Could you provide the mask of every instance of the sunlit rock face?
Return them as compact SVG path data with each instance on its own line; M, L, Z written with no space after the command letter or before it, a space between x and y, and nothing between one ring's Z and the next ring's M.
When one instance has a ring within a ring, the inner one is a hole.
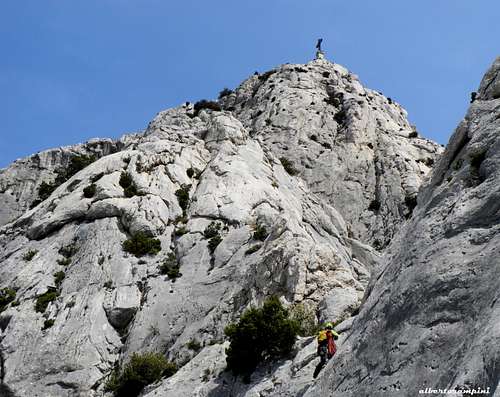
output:
M462 390L477 391L488 390L490 395L499 396L500 318L500 265L500 99L497 92L500 69L500 58L498 58L483 79L476 99L471 105L464 119L455 130L445 151L418 197L418 203L412 219L400 230L383 257L379 269L373 273L362 308L336 358L326 367L317 384L308 391L307 396L382 395L413 395L426 388Z
M253 396L294 396L307 391L316 362L314 341L310 338L300 339L290 359L259 368L250 384L244 384L225 372L224 327L248 308L275 294L287 306L301 302L317 314L317 320L344 321L341 342L352 324L351 315L358 311L372 272L376 272L380 255L402 225L411 220L418 189L442 151L439 146L423 138L410 126L400 105L361 85L358 79L341 66L321 59L302 65L284 65L272 71L248 78L238 89L220 99L221 110L196 110L189 104L160 112L143 132L124 136L119 141L95 140L79 145L46 151L18 161L0 171L0 254L0 287L16 290L16 297L0 315L2 383L18 396L104 396L104 385L114 366L127 360L133 352L159 351L182 367L176 375L145 390L146 395ZM136 255L123 249L138 235L155 245L150 254ZM178 267L178 278L164 270L173 263ZM218 223L215 241L205 232ZM187 347L194 339L202 346L199 352ZM68 174L84 157L88 163ZM52 186L45 198L42 183ZM432 188L427 188L425 200L431 200ZM479 180L486 164L478 169Z

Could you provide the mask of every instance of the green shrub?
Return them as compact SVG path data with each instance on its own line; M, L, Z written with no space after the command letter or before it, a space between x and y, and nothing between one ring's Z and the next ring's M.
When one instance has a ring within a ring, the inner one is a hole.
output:
M67 259L72 257L78 252L78 248L75 243L74 243L69 244L69 245L61 247L58 251L58 253L65 257Z
M53 319L46 319L44 322L42 329L43 330L45 330L53 326L55 322L55 320Z
M54 274L54 281L57 288L61 288L60 287L65 277L65 272L63 271L59 271L55 273Z
M81 170L85 168L96 160L96 157L92 155L88 156L89 155L78 155L71 158L69 163L67 167L63 171L59 171L60 177L66 180L70 178Z
M182 276L180 272L180 266L174 253L170 252L167 256L167 258L163 261L159 267L160 273L164 275L166 275L171 279L175 281L175 279Z
M253 238L257 240L264 241L267 237L269 234L266 229L265 226L261 225L257 225L253 234Z
M83 194L85 198L91 198L95 195L96 191L96 185L94 182L83 189Z
M38 297L35 304L35 311L40 313L44 313L46 309L49 304L50 303L54 301L58 298L59 294L56 290L49 288L50 289L43 294L39 296Z
M160 240L148 236L143 232L136 232L131 238L124 241L122 245L124 251L128 252L136 256L136 257L140 257L148 254L155 255L161 251L161 244Z
M418 136L418 132L415 130L413 130L413 131L409 133L408 137L411 138L417 138Z
M244 312L239 322L228 325L225 329L225 334L229 337L230 345L226 351L228 368L236 374L250 375L260 362L266 359L274 359L285 356L290 353L294 345L299 328L297 322L289 317L289 313L281 304L277 297L271 297L265 301L262 308L251 308Z
M194 351L198 351L200 350L202 346L201 345L196 339L191 339L186 345L187 348Z
M218 98L219 100L227 96L228 96L233 93L233 90L226 88L225 88L221 91L220 92Z
M62 259L58 259L57 262L58 265L66 267L70 265L71 263L71 258L66 258Z
M281 163L287 173L292 176L296 175L300 172L294 167L294 163L286 158L285 157L281 157L280 160Z
M15 300L16 296L16 292L13 288L6 287L0 290L0 313L6 309L7 305Z
M42 182L38 188L38 195L40 202L46 200L60 184L55 183L57 182L52 182L48 183L44 181L42 181Z
M222 109L220 105L216 102L212 101L208 101L203 99L199 101L194 104L194 115L197 116L202 109L209 109L215 111L221 111Z
M37 250L28 250L23 256L23 260L27 261L31 261L38 252Z
M104 176L104 173L100 172L102 173L99 173L91 177L90 181L92 182L90 183L95 183L99 180Z
M123 188L125 197L129 198L137 195L141 195L141 194L138 190L136 185L132 178L132 177L129 173L125 171L121 173L119 183L122 188Z
M219 235L217 235L211 238L210 239L208 243L208 248L210 252L211 253L213 254L218 245L222 242L222 237Z
M298 335L305 337L315 335L320 331L321 325L317 323L315 312L310 308L306 305L302 303L298 303L293 306L290 310L290 314L291 318L297 322L298 326Z
M221 224L218 222L213 221L205 228L204 233L204 237L208 239L209 239L216 236L220 234Z
M261 244L256 244L246 250L245 253L245 255L250 255L258 251L262 246Z
M189 205L189 193L191 186L192 185L188 185L184 184L174 193L177 197L179 205L181 208L183 212L184 215Z
M194 176L195 172L195 171L192 167L186 170L187 177L188 176L190 178L192 178Z
M141 354L133 353L129 361L120 369L115 370L111 375L105 387L106 391L113 392L115 397L134 397L138 396L144 387L159 380L163 377L171 377L177 370L176 365L166 360L164 356L158 353L147 353Z

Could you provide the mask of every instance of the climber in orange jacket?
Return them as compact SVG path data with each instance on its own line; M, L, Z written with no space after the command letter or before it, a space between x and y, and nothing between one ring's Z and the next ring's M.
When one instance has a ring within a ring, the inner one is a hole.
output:
M325 324L325 329L320 331L317 337L318 345L317 353L320 357L320 361L316 368L312 377L316 378L321 370L327 362L327 361L333 357L337 349L334 340L337 340L339 336L337 332L334 331L332 323L329 322Z

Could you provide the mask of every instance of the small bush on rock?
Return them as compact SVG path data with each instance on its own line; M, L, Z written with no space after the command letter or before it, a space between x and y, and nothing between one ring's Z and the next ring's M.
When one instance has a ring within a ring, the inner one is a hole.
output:
M55 322L55 320L53 319L48 319L44 321L44 326L43 324L42 330L45 330L53 326Z
M315 335L319 332L320 326L317 322L315 312L310 308L306 305L302 303L298 303L293 306L290 311L290 317L296 321L298 325L298 335L303 337Z
M23 256L23 260L27 261L31 261L36 255L39 252L36 250L28 250Z
M38 297L35 304L35 311L40 313L44 313L49 304L50 303L54 301L58 298L59 294L56 290L49 288L49 290L43 294L39 296Z
M221 111L222 109L220 105L216 102L212 101L208 101L203 99L199 101L194 104L194 115L197 116L202 109L209 109L215 111Z
M111 375L105 387L106 391L113 392L114 397L134 397L138 396L144 387L159 380L163 377L170 377L178 370L174 363L168 361L162 354L156 353L147 353L141 354L133 353L129 361L120 369L115 370Z
M0 313L6 309L7 305L15 300L16 296L16 291L11 288L7 287L0 290Z
M184 184L174 193L177 197L179 205L182 209L184 216L189 205L189 193L191 186L192 185L188 185Z
M265 301L261 309L253 308L246 310L241 317L239 322L228 325L225 329L225 334L229 337L230 345L226 351L228 368L235 374L240 374L248 376L253 372L257 365L267 359L274 359L285 356L290 353L294 345L299 328L297 322L290 317L288 310L284 308L277 297L271 297Z
M58 251L58 253L68 259L72 257L78 252L78 248L77 248L75 243L74 243L69 244L69 245L61 247Z
M284 157L282 157L281 156L280 161L285 170L289 175L294 176L298 174L300 172L294 167L294 163L288 159Z
M209 239L218 235L219 235L220 229L221 229L221 225L219 222L215 222L213 221L205 228L204 233L204 237L208 239Z
M170 252L167 256L167 258L163 261L159 267L160 271L161 274L166 275L171 279L175 281L175 279L182 276L180 272L180 266L174 253Z
M195 339L193 339L189 341L186 346L187 348L194 351L199 351L201 348L201 344Z
M209 240L208 245L209 252L213 254L218 245L222 242L222 238L220 235L216 235Z
M55 273L54 274L54 281L57 288L61 288L60 287L65 277L65 272L63 271L59 271Z
M120 176L119 185L123 188L125 197L129 198L140 194L135 183L132 178L130 174L126 172L122 172Z
M85 198L91 198L95 195L96 191L96 185L97 184L93 183L83 189L83 194Z
M123 249L128 252L138 257L146 255L155 255L161 251L161 244L160 240L148 236L143 232L138 232L131 237L131 238L124 241L122 245Z
M253 238L257 240L264 241L267 237L269 234L267 231L266 227L263 225L257 225L253 234Z
M220 92L218 98L219 100L227 96L228 96L234 92L231 89L225 88L221 91Z

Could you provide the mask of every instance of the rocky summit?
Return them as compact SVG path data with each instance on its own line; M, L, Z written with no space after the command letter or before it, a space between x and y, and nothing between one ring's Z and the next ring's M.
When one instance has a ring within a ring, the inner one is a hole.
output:
M420 135L397 102L363 86L355 74L321 57L306 64L288 64L249 77L235 90L222 90L218 100L185 104L159 113L142 132L124 135L120 140L100 139L35 154L0 170L0 394L7 396L112 396L118 369L147 353L157 353L175 368L136 393L146 397L180 396L219 397L416 395L420 389L490 387L491 395L499 396L500 352L498 237L499 203L500 57L485 75L476 98L445 149ZM337 353L314 381L312 374L319 360L313 332L298 338L288 356L263 360L248 378L226 371L227 325L236 322L248 308L258 308L272 295L290 312L312 317L313 326L331 320L340 334Z

